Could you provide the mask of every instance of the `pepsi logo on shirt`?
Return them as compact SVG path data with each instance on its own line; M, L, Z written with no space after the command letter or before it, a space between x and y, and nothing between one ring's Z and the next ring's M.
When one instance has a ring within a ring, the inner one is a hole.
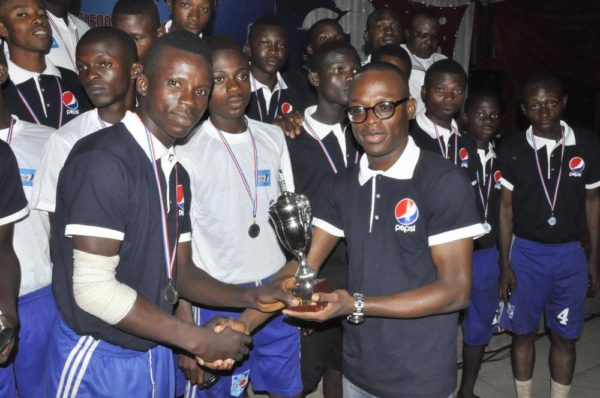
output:
M569 176L572 177L581 177L583 172L585 168L585 161L580 157L576 156L572 158L571 158L568 165L570 170Z
M395 207L394 214L398 224L395 225L395 231L401 231L405 233L410 232L416 232L416 225L414 225L418 219L419 215L419 211L417 206L413 199L408 198L404 198L397 203Z

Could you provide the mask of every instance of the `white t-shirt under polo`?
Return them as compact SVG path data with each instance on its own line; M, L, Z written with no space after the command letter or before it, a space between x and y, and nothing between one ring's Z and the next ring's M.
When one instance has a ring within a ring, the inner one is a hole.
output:
M417 101L417 112L425 111L425 105L422 99L421 95L422 85L423 87L426 72L433 63L443 59L448 59L444 54L434 52L431 56L425 59L420 58L411 52L405 44L401 44L401 47L411 56L412 68L409 82L409 86L411 97Z
M108 126L112 125L101 120L97 109L93 109L82 114L63 126L50 136L44 149L39 171L33 189L33 193L30 207L48 212L54 212L56 204L56 192L59 174L73 146L82 138Z
M88 24L71 13L68 14L68 26L62 18L56 16L47 11L49 21L52 31L52 42L50 50L47 56L53 64L73 71L78 73L76 66L75 59L76 47L79 40L90 28Z
M283 170L287 190L294 191L289 155L283 133L280 128L247 118L249 128L255 139L258 159L257 204L256 222L260 227L260 234L255 238L249 237L248 230L253 221L251 200L233 161L213 124L208 119L200 126L186 144L176 147L176 155L190 176L192 198L191 211L193 258L195 264L220 281L238 284L261 280L273 274L284 265L286 258L278 243L274 230L269 222L268 212L269 204L277 199L281 192L279 184L279 170ZM239 134L222 133L236 157L254 196L254 168L253 147L250 134L247 130Z
M14 230L13 244L21 269L21 283L18 296L21 296L51 284L52 266L50 261L49 244L50 229L47 215L31 208L28 216L15 223ZM32 189L33 183L37 177L37 172L44 146L49 137L55 130L49 127L19 120L13 115L15 121L10 142L10 146L17 160L23 188L27 200L31 203ZM0 139L8 142L9 129L2 129L0 133Z

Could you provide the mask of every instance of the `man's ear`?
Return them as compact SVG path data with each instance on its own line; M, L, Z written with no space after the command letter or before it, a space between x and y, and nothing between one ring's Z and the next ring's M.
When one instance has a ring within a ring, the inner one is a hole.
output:
M364 42L370 45L370 35L368 31L366 29L363 33L363 38Z
M568 99L568 95L563 95L561 99L561 100L563 111L566 107Z
M409 120L414 119L416 114L416 100L413 98L412 98L408 100L406 104L407 116L408 114Z
M314 52L313 49L312 45L308 44L310 45L307 45L306 50L307 54L309 55L313 55Z
M0 85L2 85L7 81L9 76L8 71L8 69L6 65L0 65Z
M426 95L427 91L425 86L424 84L421 88L421 99L423 103L427 104L426 97Z
M136 62L137 63L133 63L130 70L130 77L133 81L133 79L137 79L142 73L142 69L143 69L141 64Z
M526 108L524 104L522 103L520 103L520 108L524 116L528 116L526 114Z
M319 77L317 73L309 70L308 77L308 79L311 85L315 87L318 87L320 82L319 79Z
M138 76L136 82L136 89L137 93L141 96L146 96L148 92L148 78L146 74L142 71L141 72Z
M466 111L463 111L460 116L461 122L462 125L465 126L467 125L468 119Z
M251 55L251 51L249 43L246 43L243 48L243 51L246 56L250 59Z
M0 22L0 39L6 40L8 36L8 32L4 23L2 22ZM6 44L8 43L3 43L4 46L8 45Z

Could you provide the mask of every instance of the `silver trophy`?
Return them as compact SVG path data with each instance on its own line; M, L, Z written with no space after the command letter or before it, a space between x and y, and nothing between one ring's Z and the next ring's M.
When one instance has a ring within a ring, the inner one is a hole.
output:
M317 279L315 271L309 265L306 260L306 253L309 247L312 233L312 216L310 202L305 195L297 194L287 191L283 177L280 170L280 182L282 193L276 201L270 205L269 216L279 240L285 248L297 258L299 265L295 275L296 286L293 290L293 295L301 300L300 307L305 310L315 310L319 307L312 302L311 297L314 291L326 291L325 281Z

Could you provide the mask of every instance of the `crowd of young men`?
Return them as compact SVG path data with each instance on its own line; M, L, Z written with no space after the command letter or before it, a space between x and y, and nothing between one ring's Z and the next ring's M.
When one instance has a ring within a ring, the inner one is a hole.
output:
M536 334L543 313L549 330L552 398L568 397L573 376L576 340L582 335L586 293L599 288L600 144L595 134L569 126L561 117L568 101L561 82L550 74L536 74L523 84L521 110L531 125L526 131L509 134L498 143L501 103L497 92L468 90L468 77L461 65L437 53L438 19L430 13L415 13L404 30L398 13L388 8L375 10L368 18L364 37L368 56L363 63L336 20L320 20L309 30L306 69L284 72L289 49L286 27L274 16L261 17L252 24L244 47L229 38L203 34L216 6L213 0L168 1L173 17L162 26L153 0L118 0L112 13L113 27L90 28L67 11L71 1L6 0L0 3L0 85L0 397L84 396L103 397L242 397L249 384L272 397L302 397L314 391L322 378L324 397L452 397L475 398L474 388L485 349L498 326L512 333L512 366L518 398L531 398ZM280 245L269 221L269 206L282 194L282 187L308 196L314 216L308 262L334 291L314 294L312 300L324 305L316 311L297 311L289 286L297 265ZM457 388L457 333L460 319L463 331L463 373Z

